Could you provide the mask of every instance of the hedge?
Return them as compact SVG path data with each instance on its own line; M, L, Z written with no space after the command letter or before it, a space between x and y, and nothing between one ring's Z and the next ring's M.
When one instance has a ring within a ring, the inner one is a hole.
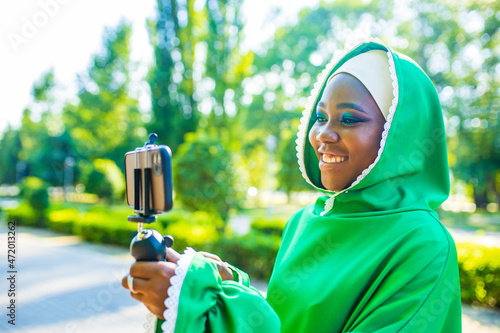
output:
M459 266L462 300L468 303L486 305L494 307L500 307L500 248L492 247L487 247L482 245L470 243L458 243L457 248Z
M250 233L243 236L219 235L217 231L220 221L214 219L211 214L204 212L190 212L183 210L174 210L168 214L162 215L152 227L163 234L170 234L175 238L174 249L180 252L187 246L203 251L215 253L224 260L247 272L253 278L269 280L280 243L280 236L285 222L277 220L256 219L252 224ZM73 208L49 209L47 216L49 228L57 232L72 233L88 241L129 246L131 239L136 235L137 225L126 221L131 209L112 209L102 206L91 206L86 212ZM491 247L470 243L457 243L458 261L462 294L463 302L500 308L500 248ZM22 201L18 208L5 210L9 221L16 220L20 225L37 226L37 217L33 208L26 201Z

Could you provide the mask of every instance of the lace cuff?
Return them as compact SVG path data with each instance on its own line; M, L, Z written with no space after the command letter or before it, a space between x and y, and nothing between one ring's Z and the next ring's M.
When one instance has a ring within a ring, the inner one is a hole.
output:
M197 252L191 248L187 248L184 253L180 258L177 263L177 267L175 269L175 275L170 278L171 285L168 290L168 296L165 302L167 308L164 313L165 322L161 326L163 333L173 333L175 329L178 310L179 300L180 295L183 283L187 273L193 257Z

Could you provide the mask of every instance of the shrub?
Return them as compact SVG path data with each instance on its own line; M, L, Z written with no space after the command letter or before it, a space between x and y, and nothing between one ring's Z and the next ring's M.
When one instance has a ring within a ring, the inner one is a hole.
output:
M269 235L275 235L281 237L284 227L287 221L285 220L277 219L257 218L252 222L251 227L253 229Z
M229 211L238 206L239 200L241 194L235 189L236 177L233 165L233 159L232 152L223 144L219 138L209 135L198 133L197 135L191 134L186 136L186 142L180 146L174 160L174 183L176 190L177 197L185 206L198 211L206 211L211 213L220 215L223 221L227 222Z
M81 216L73 226L73 234L81 236L85 240L93 242L129 246L132 239L136 234L137 226L134 224L127 221L127 215L120 213L93 211L88 211Z
M71 233L73 228L74 223L78 222L78 210L75 208L68 208L64 209L51 211L48 214L48 226L51 230L62 233Z
M92 162L92 167L88 166L84 169L84 173L83 178L85 186L87 192L96 194L101 198L107 199L109 201L117 200L121 198L125 189L125 185L124 176L119 167L112 160L104 159L97 159Z
M252 278L268 280L270 278L276 257L280 244L280 237L266 234L256 231L252 231L246 235L238 237L224 237L214 244L214 248L211 251L221 257L222 260L226 261L248 273Z
M27 201L32 208L35 214L35 223L29 225L32 225L41 227L45 225L45 215L46 211L49 206L48 184L39 178L30 176L23 179L21 186L20 194L23 199Z
M459 266L461 289L461 294L462 300L468 303L478 304L496 307L500 307L500 248L492 248L477 244L465 243L458 243L457 248Z
M16 224L23 226L36 226L39 218L37 213L35 210L27 200L21 200L21 201L18 207L11 209L7 209L5 210L7 217L7 221L16 221Z
M205 250L211 247L213 243L218 240L218 235L217 226L223 225L219 216L202 211L192 212L180 211L183 213L177 214L177 220L171 222L165 229L159 231L174 237L174 248L181 252L188 246L200 250Z

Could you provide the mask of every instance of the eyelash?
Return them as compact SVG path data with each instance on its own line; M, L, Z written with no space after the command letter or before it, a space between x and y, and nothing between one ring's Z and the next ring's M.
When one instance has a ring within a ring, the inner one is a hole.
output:
M346 126L350 126L358 123L363 122L363 120L355 117L342 115L341 120L340 118L339 123L343 124ZM322 114L318 112L313 119L313 120L319 124L322 124L327 122L327 121L326 117Z

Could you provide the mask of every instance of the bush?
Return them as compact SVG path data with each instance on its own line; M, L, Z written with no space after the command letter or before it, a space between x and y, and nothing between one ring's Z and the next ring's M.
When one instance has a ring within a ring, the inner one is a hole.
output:
M275 235L281 237L284 227L287 221L285 220L277 219L257 218L252 222L251 227L253 229L260 232L271 235Z
M32 208L35 214L35 223L30 225L41 227L45 225L45 218L46 211L49 206L48 184L39 178L30 176L23 179L21 186L20 194L23 199L27 201Z
M35 210L27 200L21 200L21 201L18 207L11 209L7 209L5 210L7 217L7 221L15 221L17 225L26 226L37 226L39 217Z
M95 211L88 211L81 216L81 218L77 219L73 226L73 234L81 236L85 240L93 242L129 246L132 239L137 234L137 225L127 221L127 215L122 213L105 212Z
M243 270L253 278L267 280L270 278L276 257L280 244L280 237L275 235L270 235L256 231L252 231L246 235L238 237L224 237L214 244L214 248L210 250L222 258L221 259Z
M174 244L173 248L179 251L183 251L188 246L200 250L205 250L211 247L213 243L218 240L218 235L217 226L221 226L222 222L219 216L202 211L192 212L181 211L172 217L178 218L175 221L171 220L171 223L165 228L159 231L174 237Z
M64 209L51 211L48 214L48 226L51 230L62 233L72 233L73 225L77 222L78 218L78 210L75 208L68 208Z
M485 305L495 307L500 307L500 248L492 248L477 244L465 243L458 243L457 247L459 266L461 289L461 294L462 300L468 303Z
M230 210L238 206L241 194L235 189L236 179L235 170L233 161L232 152L223 144L219 138L201 133L196 134L191 134L186 136L186 142L180 146L174 160L174 184L176 191L177 197L185 206L197 211L206 211L211 213L220 215L223 221L227 222Z
M97 159L92 162L92 167L88 166L84 169L83 181L87 192L95 194L109 201L119 200L122 197L125 190L125 185L124 176L119 167L112 160L104 159Z

